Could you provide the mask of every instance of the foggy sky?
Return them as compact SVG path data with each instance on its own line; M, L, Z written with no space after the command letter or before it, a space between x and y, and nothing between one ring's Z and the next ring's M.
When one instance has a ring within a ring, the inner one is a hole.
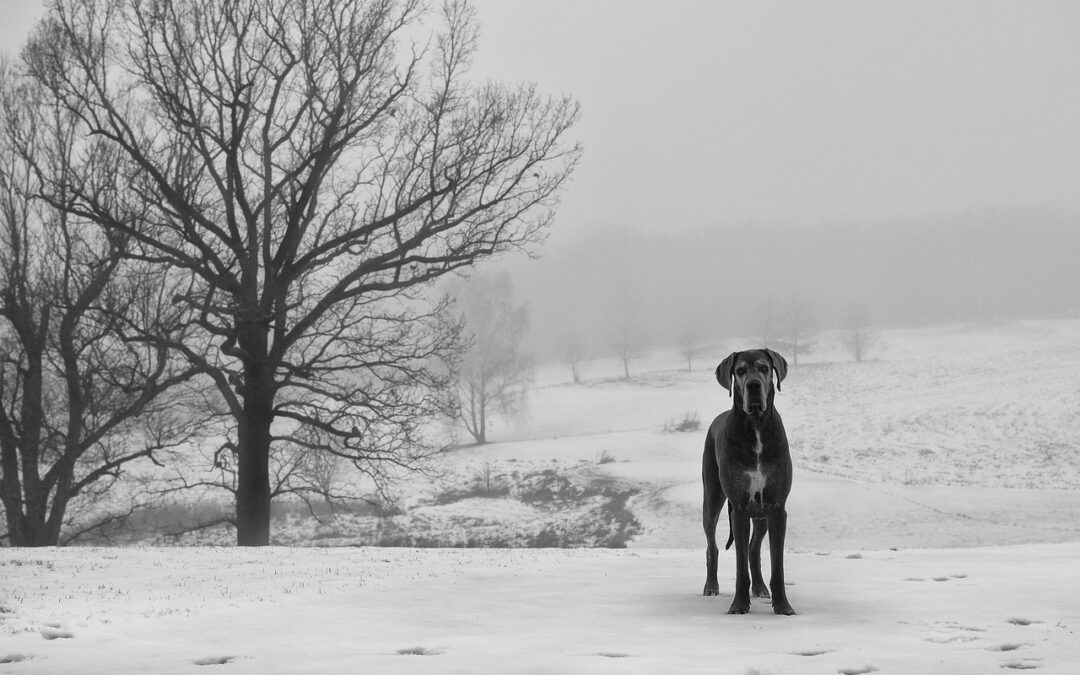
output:
M693 227L737 220L815 223L836 218L859 220L949 214L972 209L1031 206L1080 211L1080 2L1066 0L1035 2L966 1L954 2L718 2L714 0L475 0L483 30L473 74L478 79L537 82L546 92L571 94L582 102L583 118L576 130L587 152L562 205L555 237L599 225L626 224L652 228ZM0 0L0 48L13 55L42 5L41 0Z
M949 214L965 210L1033 205L1080 209L1080 2L753 2L605 0L477 0L483 29L475 74L502 80L534 80L549 92L574 94L584 106L579 133L585 145L585 157L560 211L559 228L568 231L601 223L665 228L703 225L741 219L811 223L838 218L856 220Z
M1080 274L1072 269L1080 225L1080 2L1011 2L972 0L957 2L718 2L714 0L474 0L483 29L472 75L476 80L535 81L544 92L573 95L582 103L583 118L574 131L586 149L539 261L502 260L514 273L519 295L532 306L535 340L546 347L573 326L599 343L618 297L633 296L653 342L670 342L692 317L708 315L707 331L750 336L756 305L798 295L814 306L823 327L835 325L841 309L853 301L871 305L883 322L917 322L1075 312L1080 306ZM12 55L40 11L40 0L0 0L0 48Z
M34 22L44 14L44 0L0 0L0 52L5 53L9 58L16 57L21 44L27 36Z
M886 325L1072 315L1080 308L1080 275L1073 263L1080 242L1080 118L1080 2L678 2L476 0L484 27L474 75L502 80L533 80L549 92L574 94L582 102L584 158L564 198L551 238L536 262L509 261L520 295L532 305L535 345L550 354L562 333L575 329L603 353L615 306L630 294L652 345L671 345L695 323L706 338L743 337L752 342L763 305L805 302L820 328L836 327L852 303L868 305L876 322Z

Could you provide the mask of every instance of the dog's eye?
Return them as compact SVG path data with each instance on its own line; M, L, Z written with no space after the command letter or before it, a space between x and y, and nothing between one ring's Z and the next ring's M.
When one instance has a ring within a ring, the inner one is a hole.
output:
M741 366L735 369L737 370L735 371L737 376L742 377L746 372L746 368Z

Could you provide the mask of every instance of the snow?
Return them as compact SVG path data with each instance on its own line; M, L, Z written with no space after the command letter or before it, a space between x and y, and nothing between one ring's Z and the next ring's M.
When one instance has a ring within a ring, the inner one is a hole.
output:
M627 382L616 381L616 364L596 361L585 374L593 380L574 387L555 366L540 372L528 420L496 430L494 444L458 450L448 458L458 473L490 464L572 466L576 473L640 488L628 506L644 527L627 550L313 548L148 548L0 549L0 673L278 673L594 673L982 673L1029 669L1041 673L1076 673L1080 662L1080 587L1074 570L1080 555L1080 321L1057 321L885 331L871 363L851 364L828 341L804 364L792 368L776 403L787 425L795 466L785 560L794 617L775 617L766 601L755 601L749 616L726 616L734 583L733 553L720 553L720 597L704 598L704 541L700 527L700 458L705 425L730 402L710 375L715 363L737 345L724 343L691 374L674 354L657 353ZM487 526L529 525L538 519L536 508L503 496L415 506L416 516L436 522L440 512ZM664 423L697 413L703 428L695 433L664 433Z
M789 594L799 616L777 617L759 600L746 617L726 616L730 588L714 599L700 596L704 577L703 553L683 549L602 550L234 549L85 549L4 551L6 610L0 660L27 659L0 666L5 673L193 673L199 664L221 665L221 672L237 674L321 672L496 673L508 672L571 673L611 672L832 673L842 672L985 673L1007 668L1037 668L1040 673L1073 673L1080 658L1075 572L1080 543L967 549L797 553L787 555ZM46 640L56 630L71 637Z

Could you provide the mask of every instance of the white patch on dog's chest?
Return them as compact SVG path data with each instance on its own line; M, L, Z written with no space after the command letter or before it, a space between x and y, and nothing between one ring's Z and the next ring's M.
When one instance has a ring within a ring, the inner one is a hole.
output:
M757 458L757 467L753 470L749 470L745 472L749 480L749 495L752 500L763 491L766 485L766 478L761 469L761 457L763 449L760 432L755 431L756 441L753 450Z
M752 499L759 493L763 491L766 485L766 478L760 468L760 467L752 471L747 471L746 474L750 481L749 492Z

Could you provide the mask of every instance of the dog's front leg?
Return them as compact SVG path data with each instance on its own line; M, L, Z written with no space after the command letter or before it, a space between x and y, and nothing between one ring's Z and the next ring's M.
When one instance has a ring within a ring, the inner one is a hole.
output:
M750 608L750 599L751 579L749 571L749 551L751 524L751 520L747 511L743 510L735 510L730 513L732 529L736 551L736 558L737 562L735 595L727 613L732 614L746 614Z
M772 592L772 601L774 613L782 615L795 615L795 611L791 606L786 596L783 555L786 529L787 514L785 508L781 507L769 513L768 519L771 566L771 577L770 584Z
M768 519L753 519L753 529L749 549L749 565L752 583L751 590L753 598L769 598L770 594L768 588L763 579L761 571L761 546L767 532L768 526Z

